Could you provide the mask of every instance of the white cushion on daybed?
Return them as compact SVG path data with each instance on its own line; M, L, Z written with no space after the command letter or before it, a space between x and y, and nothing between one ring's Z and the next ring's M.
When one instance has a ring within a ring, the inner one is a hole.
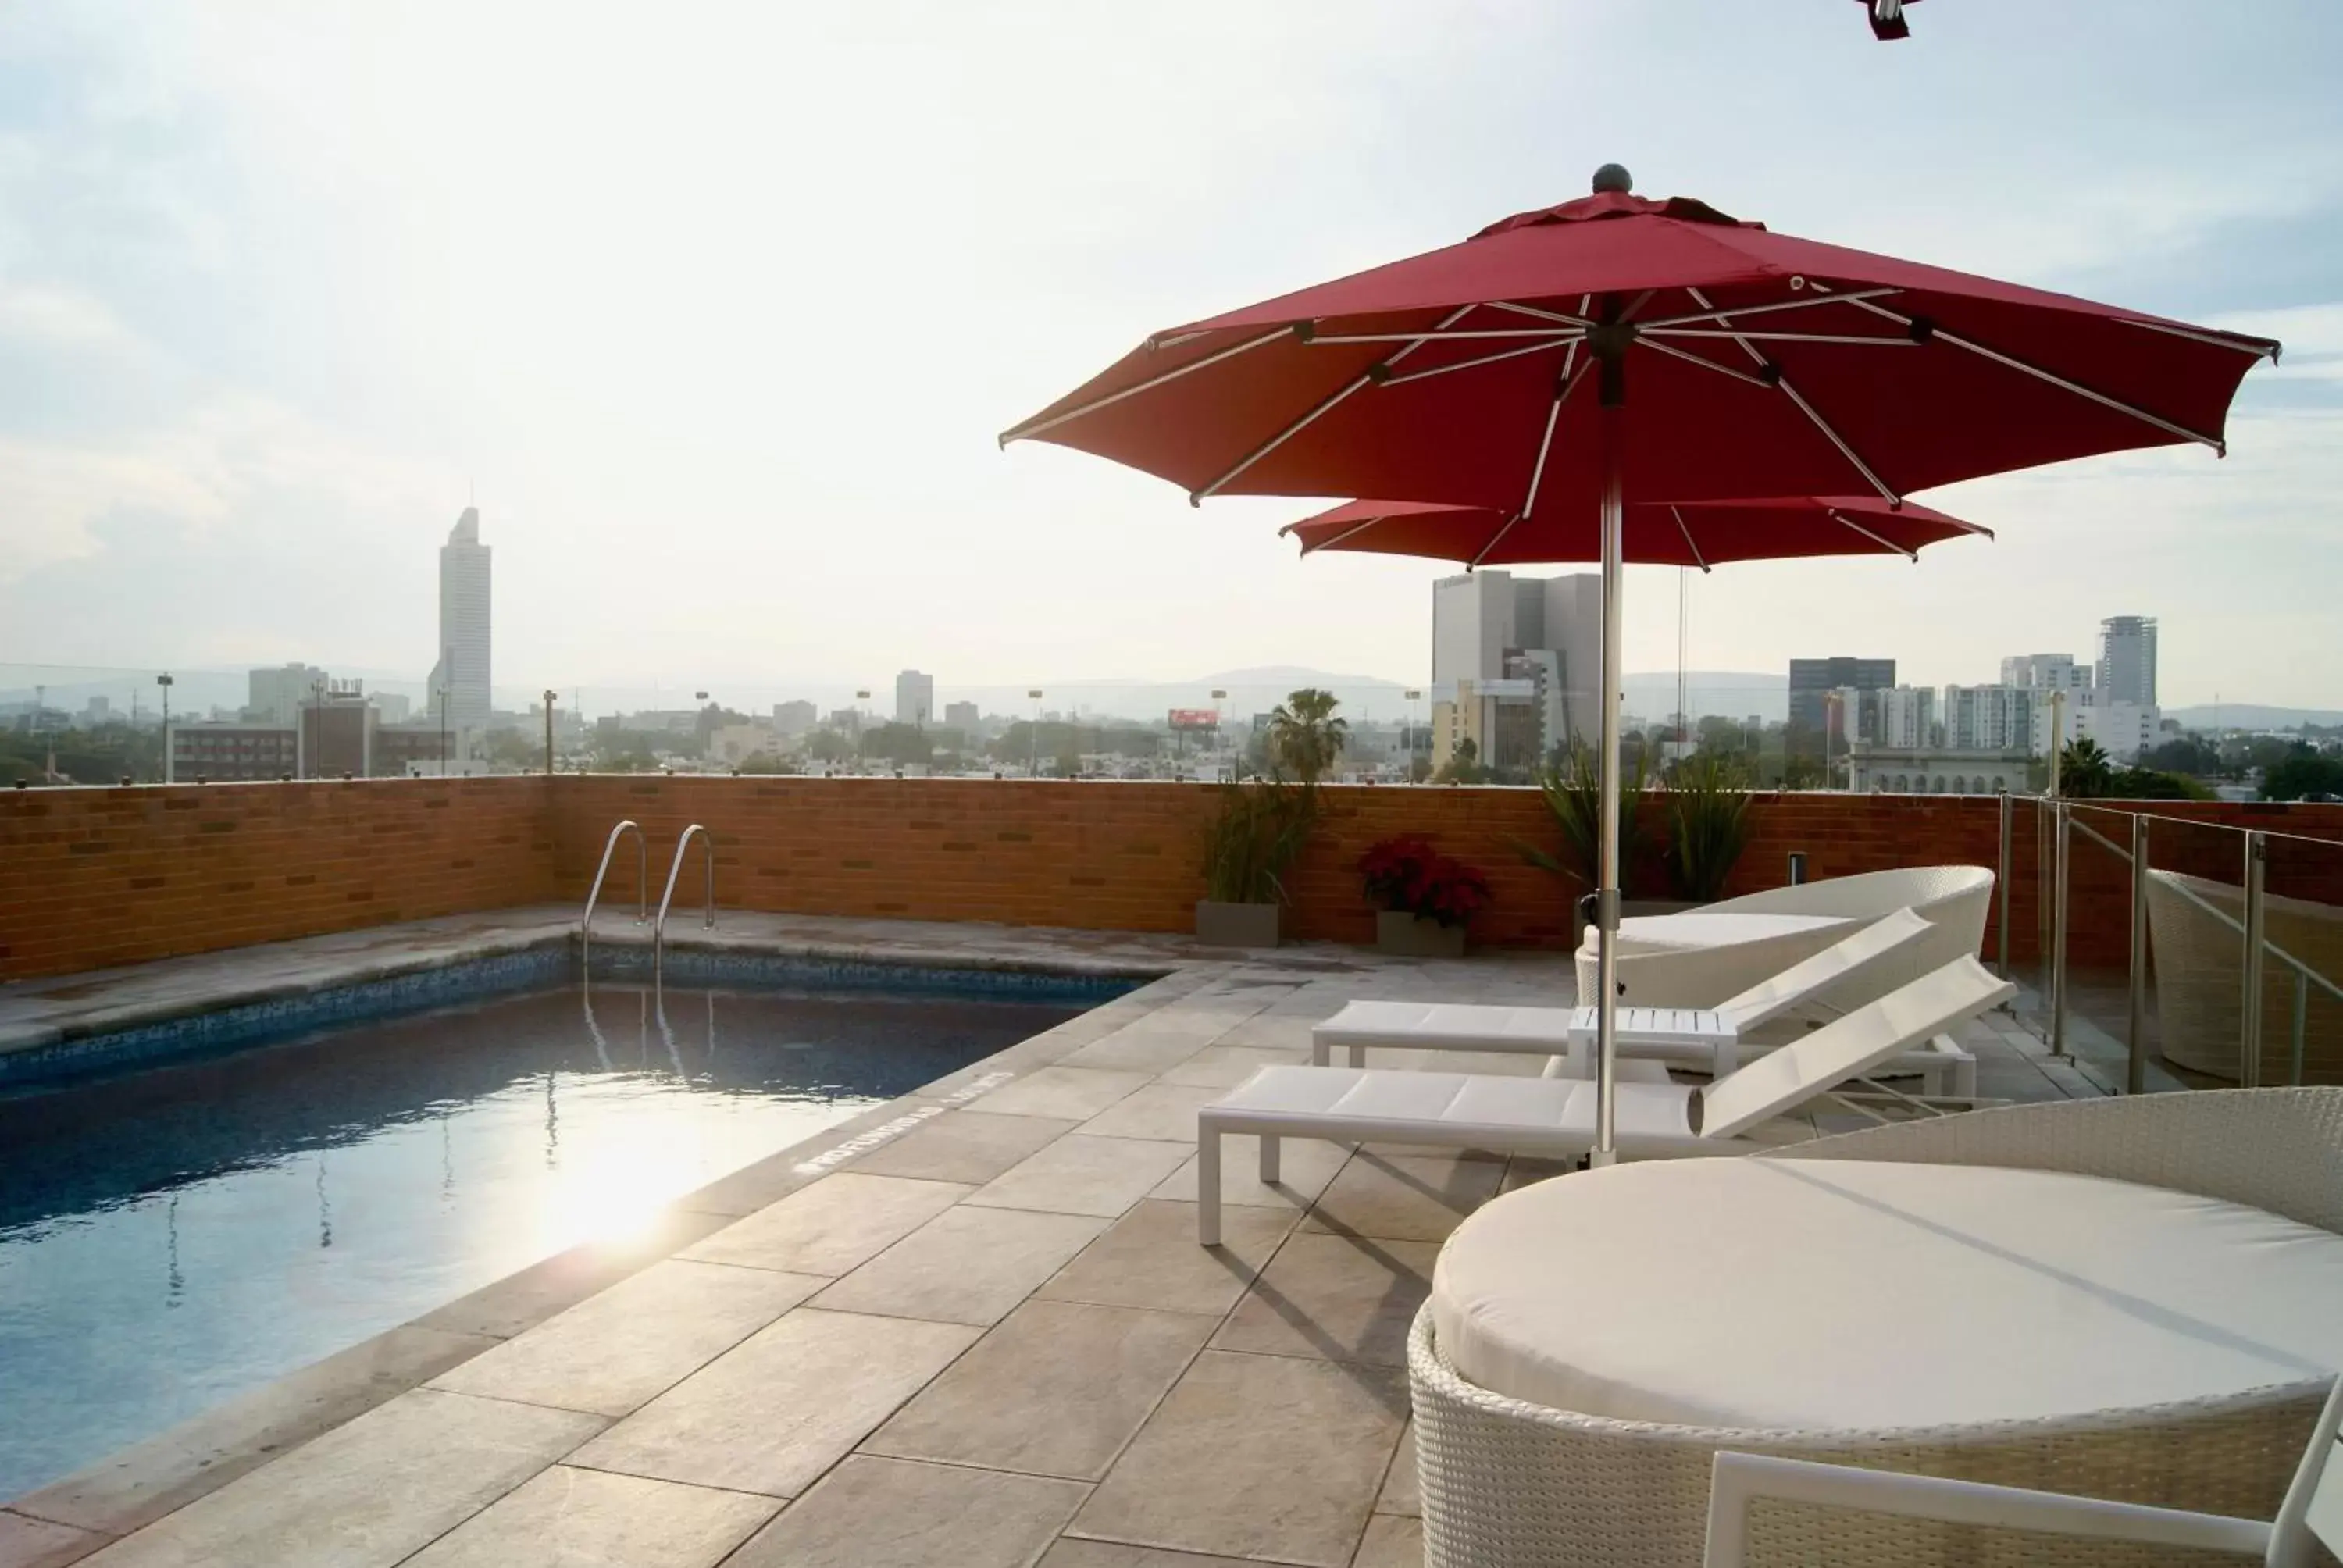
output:
M1494 1201L1458 1227L1438 1261L1432 1302L1439 1346L1463 1377L1488 1390L1556 1409L1629 1420L1719 1427L1870 1430L2055 1417L2210 1397L2332 1375L2343 1362L2343 1237L2237 1204L2097 1178L2024 1170L1839 1161L1728 1160L1633 1163L1552 1179Z

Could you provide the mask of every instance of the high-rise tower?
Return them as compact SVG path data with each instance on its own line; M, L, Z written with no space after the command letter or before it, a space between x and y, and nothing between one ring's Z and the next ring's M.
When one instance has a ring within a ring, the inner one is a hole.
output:
M466 507L439 553L439 658L432 671L428 696L435 714L444 699L447 727L456 740L456 756L468 757L485 731L490 712L491 650L491 548L479 543L479 518L477 507Z

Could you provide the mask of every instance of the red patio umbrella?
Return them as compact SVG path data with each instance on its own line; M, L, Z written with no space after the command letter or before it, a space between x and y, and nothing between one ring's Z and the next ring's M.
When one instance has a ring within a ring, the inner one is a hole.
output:
M1597 171L1593 196L1503 219L1462 243L1152 335L1121 359L1001 437L1043 439L1110 457L1182 484L1195 502L1212 494L1361 495L1508 508L1527 522L1551 513L1600 516L1604 587L1604 668L1618 670L1625 502L1870 492L1895 508L1908 490L2104 452L2193 440L2221 451L2227 410L2243 375L2278 344L1769 231L1689 198L1642 199L1615 164ZM1618 682L1605 679L1601 748L1604 821L1596 911L1599 974L1596 1161L1612 1158L1615 987Z
M1896 508L1875 496L1783 498L1630 504L1624 519L1624 558L1630 563L1708 568L1731 561L1846 555L1896 555L1914 558L1922 547L1963 537L1993 538L1989 529L1909 502ZM1603 552L1598 518L1549 511L1529 519L1507 508L1433 503L1363 501L1346 503L1283 527L1280 534L1297 538L1305 557L1324 549L1403 555L1463 561L1470 566L1599 561Z

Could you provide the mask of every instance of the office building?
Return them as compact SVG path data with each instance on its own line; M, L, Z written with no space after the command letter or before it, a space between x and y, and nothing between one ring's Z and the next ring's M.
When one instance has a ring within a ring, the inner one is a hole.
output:
M336 682L306 697L298 709L295 775L304 779L359 778L371 777L374 769L373 746L378 712L367 699L360 682Z
M916 670L907 669L898 674L895 684L895 721L900 724L924 726L934 718L934 683L932 676Z
M981 722L979 706L973 701L950 702L944 709L945 724L958 730L965 737L971 739L977 737Z
M1939 747L1894 748L1864 743L1854 747L1847 758L1848 788L1859 793L1989 795L2005 790L2019 794L2026 789L2028 759L2024 749Z
M280 725L238 720L181 720L174 718L170 737L172 777L178 780L255 780L295 777L298 767L298 735L292 722Z
M1929 749L1936 744L1936 689L1898 685L1877 691L1877 724L1873 739L1882 747L1912 750Z
M327 684L327 671L294 661L279 667L249 670L247 678L248 699L244 716L251 723L271 726L292 726L300 705L311 699L315 691Z
M1943 745L1952 749L1992 751L2031 749L2033 719L2037 693L2027 686L2006 683L1965 687L1951 684L1944 688L1940 714ZM2003 661L2006 671L2012 661Z
M2127 704L2148 710L2157 707L2157 623L2155 618L2121 616L2106 618L2101 623L2100 650L2097 669L2097 685L2110 704Z
M1433 764L1443 761L1455 739L1472 739L1483 761L1493 761L1489 747L1503 731L1506 750L1530 753L1520 765L1531 766L1577 739L1592 744L1599 730L1601 683L1601 578L1594 573L1532 579L1493 569L1454 576L1434 583L1433 688L1442 700L1480 702L1484 710L1433 723ZM1527 705L1519 712L1499 715L1498 703ZM1469 695L1457 695L1464 683L1473 689Z
M2094 684L2092 666L2078 663L2068 654L2045 653L2006 657L2002 660L2000 684L2043 693L2089 689Z
M819 716L815 704L807 700L798 699L775 704L772 711L773 728L780 735L788 738L801 734L815 728Z
M405 695L379 693L372 694L368 700L377 708L379 721L386 724L405 723L413 717L412 700Z
M2105 691L2095 688L2069 694L2059 718L2059 748L2080 738L2094 741L2117 763L2130 764L2159 741L2160 711L2131 702L2109 700ZM2036 705L2033 726L2033 750L2036 756L2046 756L2052 749L2051 726L2054 713L2046 700Z
M1835 656L1822 658L1795 658L1790 661L1787 718L1793 743L1810 754L1820 751L1826 730L1844 741L1871 733L1862 721L1865 707L1875 707L1875 699L1865 695L1896 686L1895 659ZM1830 693L1856 694L1855 700L1845 704L1845 712L1835 719L1830 713Z
M430 676L429 697L436 719L443 703L454 757L468 758L485 733L490 717L491 648L491 549L479 542L479 516L476 507L466 507L439 553L439 658Z

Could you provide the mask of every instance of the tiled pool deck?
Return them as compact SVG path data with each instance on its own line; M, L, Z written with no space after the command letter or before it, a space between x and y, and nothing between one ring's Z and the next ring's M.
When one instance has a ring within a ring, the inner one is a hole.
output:
M236 1564L236 1568L574 1564L1009 1568L1202 1568L1248 1563L1373 1566L1420 1562L1403 1343L1443 1238L1479 1203L1552 1167L1383 1146L1291 1145L1281 1186L1259 1185L1247 1148L1230 1151L1224 1247L1194 1244L1193 1110L1262 1063L1304 1060L1310 1025L1353 996L1547 1000L1570 977L1558 958L1411 963L1333 947L1233 956L1170 939L727 914L713 938L728 945L908 961L1172 971L1141 989L676 1202L648 1237L564 1253L0 1511L0 1566ZM574 915L537 909L433 922L0 991L0 1029L56 1030L297 973L305 984L557 938ZM1966 1031L1986 1096L2041 1101L2097 1091L2002 1014ZM1443 1058L1442 1067L1534 1072L1523 1058ZM1828 1115L1774 1123L1775 1141L1835 1129Z

